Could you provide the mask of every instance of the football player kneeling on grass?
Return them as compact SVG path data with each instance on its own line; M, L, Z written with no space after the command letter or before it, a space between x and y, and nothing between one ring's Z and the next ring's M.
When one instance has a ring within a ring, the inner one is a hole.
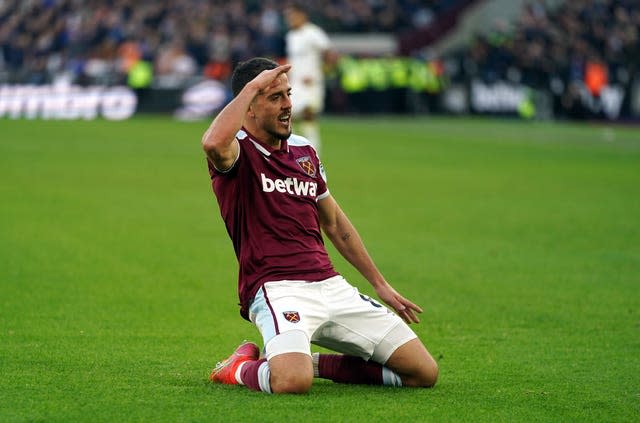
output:
M329 191L323 169L315 150L305 138L292 134L291 90L287 75L291 65L280 65L268 59L254 58L238 65L232 77L233 100L218 114L202 138L214 192L239 262L238 289L242 316L256 325L263 338L264 356L256 344L249 342L242 343L229 358L217 364L210 377L213 382L245 385L251 389L272 393L304 393L310 389L314 376L342 383L369 384L417 387L432 387L438 378L438 365L408 324L418 322L419 307L396 291L385 279L368 254L358 233ZM389 308L360 293L334 269L324 245L322 231L336 248L370 283L378 296ZM341 354L311 354L310 343L336 351Z

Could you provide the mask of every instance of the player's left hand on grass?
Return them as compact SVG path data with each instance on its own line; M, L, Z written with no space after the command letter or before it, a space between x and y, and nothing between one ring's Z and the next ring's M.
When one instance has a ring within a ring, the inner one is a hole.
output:
M422 313L423 310L418 306L401 295L392 287L387 283L376 288L376 292L380 299L381 299L388 305L407 323L419 323L420 319L418 318L417 313Z

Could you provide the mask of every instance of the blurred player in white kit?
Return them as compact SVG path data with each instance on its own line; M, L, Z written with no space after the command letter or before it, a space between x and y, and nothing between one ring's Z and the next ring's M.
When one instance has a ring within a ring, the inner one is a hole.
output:
M325 62L332 64L336 59L336 54L332 51L329 38L325 31L309 21L308 14L302 5L293 2L285 8L285 16L290 29L286 35L286 46L287 60L292 67L288 75L292 90L292 97L294 116L294 120L299 122L299 132L309 140L319 155L321 144L320 133L316 116L324 109L325 86L323 66Z

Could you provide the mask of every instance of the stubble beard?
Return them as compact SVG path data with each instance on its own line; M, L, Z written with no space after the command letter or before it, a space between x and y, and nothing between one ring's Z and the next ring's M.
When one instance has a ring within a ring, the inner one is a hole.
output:
M292 130L290 126L288 130L280 131L277 129L271 129L267 130L267 133L276 139L280 140L284 140L289 138L291 136L292 132Z

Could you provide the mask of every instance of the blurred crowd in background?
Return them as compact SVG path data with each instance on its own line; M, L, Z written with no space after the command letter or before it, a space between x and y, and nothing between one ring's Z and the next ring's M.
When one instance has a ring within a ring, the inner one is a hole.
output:
M599 115L600 106L594 104L595 99L600 99L602 91L608 86L614 85L628 93L640 77L640 2L636 0L573 0L564 2L557 9L549 10L542 1L531 1L524 7L518 20L511 23L497 20L492 30L486 35L477 37L457 55L459 66L455 66L456 72L448 72L451 78L465 79L478 78L489 84L498 81L508 81L551 92L554 103L554 115L580 119ZM624 99L627 104L634 101L628 94Z
M604 83L614 81L624 84L629 81L632 71L640 70L640 2L636 0L574 0L566 2L553 11L547 10L543 2L533 1L526 5L519 19L514 24L498 20L490 33L476 38L471 44L458 54L463 64L462 74L477 76L488 82L507 80L523 83L530 87L543 88L566 81L585 81L592 92L597 95Z
M82 85L95 84L107 85L128 84L134 88L149 86L167 88L184 86L196 79L210 79L226 82L235 64L253 56L284 58L286 24L282 13L287 1L262 0L0 0L0 84L43 84L61 81ZM426 44L403 55L411 61L399 61L397 57L371 58L355 63L353 56L344 56L329 83L342 84L336 94L401 87L436 95L445 85L480 80L487 84L506 81L552 92L562 104L555 106L569 112L585 102L585 86L589 95L597 97L607 84L617 84L627 90L640 73L640 0L578 0L549 2L542 0L530 0L523 8L519 18L511 21L496 19L491 29L475 36L457 50L441 52ZM457 20L452 14L477 1L467 0L316 0L306 2L311 20L330 33L386 34L400 39L440 25L445 20ZM333 99L339 111L347 109L339 95Z
M65 74L77 80L87 79L103 83L112 83L124 77L140 59L152 64L155 76L170 75L177 79L203 73L213 78L224 78L235 63L253 56L283 57L284 53L284 35L286 28L282 14L284 2L272 0L185 0L181 1L155 0L0 0L0 68L12 82L45 83L54 75ZM427 25L442 11L458 0L319 0L308 3L311 19L330 32L396 32Z

